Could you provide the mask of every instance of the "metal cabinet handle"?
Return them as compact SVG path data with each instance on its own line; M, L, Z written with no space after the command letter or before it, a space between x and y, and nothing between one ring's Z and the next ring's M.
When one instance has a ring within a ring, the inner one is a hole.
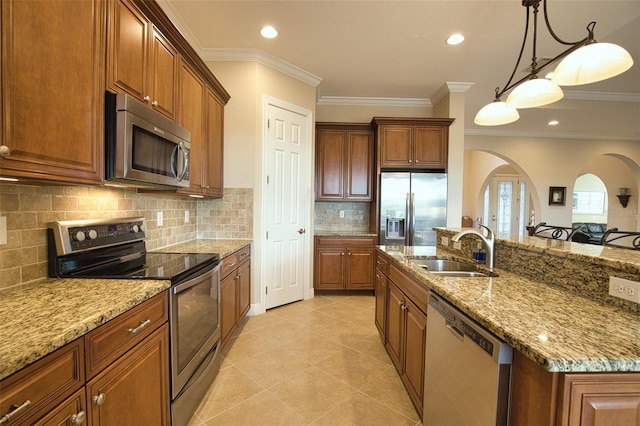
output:
M82 424L86 418L86 414L83 410L78 413L73 415L69 418L69 423L79 425L77 424Z
M137 327L127 329L127 331L133 334L137 333L149 324L152 322L150 321L152 320L148 319L145 321L141 321Z
M106 396L104 393L101 393L93 397L93 402L98 405L102 405L105 402Z
M10 411L1 418L0 419L0 424L8 424L14 416L31 405L31 404L30 400L27 400L19 406L15 405L11 405L10 407Z
M5 145L0 145L0 157L6 157L10 156L11 152L9 147Z
M154 108L157 107L159 106L157 105L159 105L157 101L154 101L151 103Z
M148 96L144 96L143 99L144 102L147 103L150 101L150 97Z
M245 252L243 253L241 253L241 257L245 257L249 255L249 253Z
M236 264L235 262L226 266L229 268L231 268L235 266Z

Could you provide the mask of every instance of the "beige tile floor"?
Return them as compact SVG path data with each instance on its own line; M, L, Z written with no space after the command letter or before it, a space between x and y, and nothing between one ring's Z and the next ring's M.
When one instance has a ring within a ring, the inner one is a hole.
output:
M369 295L335 296L331 294L269 310L266 314L246 318L233 340L223 349L223 359L220 372L188 426L219 425L241 426L246 425L421 425L420 420L380 340L374 321L374 297Z

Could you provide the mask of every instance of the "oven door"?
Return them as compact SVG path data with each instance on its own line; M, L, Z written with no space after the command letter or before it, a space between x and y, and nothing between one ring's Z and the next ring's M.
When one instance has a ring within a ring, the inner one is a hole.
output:
M171 351L172 400L177 397L203 361L216 345L220 338L219 287L220 280L219 273L219 264L215 264L208 270L171 287L170 316Z

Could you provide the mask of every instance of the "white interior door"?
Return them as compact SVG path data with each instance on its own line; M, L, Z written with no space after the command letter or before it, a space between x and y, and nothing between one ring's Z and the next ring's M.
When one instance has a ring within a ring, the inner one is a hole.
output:
M305 279L308 275L305 271L305 254L308 250L310 218L309 208L311 195L307 164L311 144L308 126L308 117L297 112L269 104L267 113L268 120L266 155L266 227L265 243L266 255L266 309L300 300L304 298Z

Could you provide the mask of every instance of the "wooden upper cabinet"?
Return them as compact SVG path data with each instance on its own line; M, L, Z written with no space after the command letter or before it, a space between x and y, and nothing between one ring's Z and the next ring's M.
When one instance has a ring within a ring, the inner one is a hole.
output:
M373 192L372 185L374 172L373 167L373 132L369 125L344 123L317 123L316 128L316 201L371 201Z
M179 101L177 123L186 129L191 132L190 153L190 172L189 176L190 188L182 188L177 191L183 193L203 195L204 181L203 169L206 156L205 135L204 136L205 126L205 83L198 75L188 64L183 62L180 67L179 78Z
M206 132L205 136L207 149L205 165L203 166L205 175L204 180L206 195L219 198L223 197L224 179L223 172L224 150L224 103L209 89L206 96Z
M102 144L103 135L104 87L103 75L106 22L105 14L106 2L99 0L66 0L50 2L22 0L16 1L7 0L1 2L2 90L1 98L0 175L7 177L85 184L96 184L102 181L104 159Z
M118 0L110 3L110 25L108 29L108 50L107 87L115 92L126 93L147 104L152 108L171 119L175 118L179 55L176 49L135 5L130 0Z
M383 169L431 169L446 170L448 161L448 129L454 119L438 118L392 118L376 117L371 121L376 130L376 134L379 157L379 167Z

